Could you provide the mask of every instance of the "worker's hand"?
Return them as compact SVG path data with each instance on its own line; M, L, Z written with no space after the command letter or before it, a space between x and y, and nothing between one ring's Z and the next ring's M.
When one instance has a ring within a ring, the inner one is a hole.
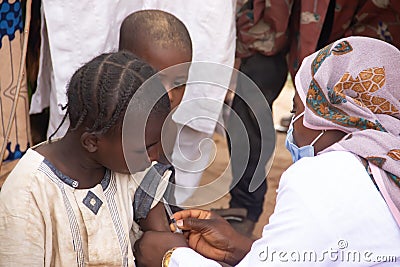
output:
M221 261L231 265L236 265L250 250L253 241L235 231L227 221L215 213L210 211L193 209L189 210L184 210L174 214L178 227L185 231L189 231L188 238L189 247L206 257L217 261Z
M135 242L134 247L134 255L136 259L136 265L140 267L157 267L161 266L163 255L170 249L176 247L188 247L186 239L182 234L176 234L168 232L147 231L143 233L141 238Z

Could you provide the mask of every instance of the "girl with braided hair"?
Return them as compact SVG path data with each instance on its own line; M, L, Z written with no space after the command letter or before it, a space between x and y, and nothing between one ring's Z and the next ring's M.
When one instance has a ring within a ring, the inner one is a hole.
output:
M137 223L134 220L133 200L139 185L135 181L135 173L145 170L153 161L158 159L162 125L170 111L168 95L160 82L155 81L149 93L141 94L142 84L156 73L149 65L128 52L117 52L98 56L77 70L71 79L67 90L68 102L66 116L69 116L70 125L66 135L60 140L46 142L28 150L10 175L3 187L0 196L0 238L3 245L0 248L0 266L135 266L132 247L142 230L166 231L171 235L163 206L154 199L148 216ZM163 194L166 189L160 184L156 189L158 194ZM127 120L130 135L124 137ZM182 235L182 245L186 243Z

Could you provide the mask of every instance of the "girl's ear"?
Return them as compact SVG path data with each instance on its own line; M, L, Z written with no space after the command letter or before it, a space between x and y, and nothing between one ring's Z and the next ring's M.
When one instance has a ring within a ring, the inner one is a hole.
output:
M98 139L96 135L92 133L84 132L81 136L80 140L82 145L89 153L93 153L97 151L98 149Z

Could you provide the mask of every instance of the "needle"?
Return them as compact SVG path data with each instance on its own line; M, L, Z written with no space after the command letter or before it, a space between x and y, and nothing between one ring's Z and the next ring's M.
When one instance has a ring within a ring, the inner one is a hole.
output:
M165 208L169 217L169 218L171 222L171 224L173 224L175 228L174 234L175 233L183 234L183 231L177 226L175 218L174 219L173 214L171 209L169 205L165 199L164 197L162 200Z

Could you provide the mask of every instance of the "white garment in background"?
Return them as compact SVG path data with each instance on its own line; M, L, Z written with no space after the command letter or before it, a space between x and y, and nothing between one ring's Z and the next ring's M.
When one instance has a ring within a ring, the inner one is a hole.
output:
M225 65L229 67L233 67L234 61L236 34L235 14L236 0L230 0L219 1L211 0L176 0L172 1L158 0L147 0L143 2L143 9L159 9L170 13L174 15L184 23L188 30L192 40L193 52L193 62L201 61L212 62ZM191 103L189 105L180 105L173 116L174 121L184 125L188 124L193 129L212 135L221 112L222 106L230 80L230 72L227 76L225 72L224 81L225 90L218 90L218 87L202 84L190 84L186 86L186 90L182 102L189 101L193 99L201 99L208 98L215 101L206 102L202 101ZM201 118L188 122L189 118L203 116L208 119ZM191 78L189 73L188 81L190 82Z
M192 77L198 77L197 73L193 74L191 68L183 99L173 116L173 120L181 127L185 125L181 130L180 135L176 140L183 140L175 143L172 158L172 162L176 169L176 183L175 196L177 204L181 204L192 195L199 183L203 172L209 162L211 147L207 141L199 147L202 140L211 139L217 122L220 116L226 93L231 77L231 72L219 71L218 81L222 87L206 84L190 83ZM232 68L234 63L236 33L235 28L235 14L236 0L217 1L213 0L193 0L189 1L185 0L166 1L162 0L145 0L142 9L159 9L173 14L185 24L192 40L193 52L192 62L204 61L222 64ZM192 101L198 99L200 101Z
M251 250L237 266L386 266L398 266L400 261L400 230L390 212L387 205L357 157L348 152L334 151L311 157L301 159L284 172L280 181L275 210L268 223L264 228L262 238L254 242ZM172 254L170 267L183 266L221 266L217 263L206 259L189 248L179 248ZM380 262L378 256L393 256L396 262ZM310 255L317 256L310 261L298 260L299 254L302 260L304 254L310 260Z
M233 68L235 47L235 0L220 1L210 0L177 0L171 1L159 0L133 1L127 0L109 1L105 0L91 1L80 1L42 0L42 11L47 27L42 29L43 41L48 39L48 43L42 43L38 87L32 98L31 113L41 112L44 108L50 106L50 120L48 132L48 136L53 133L65 114L61 107L66 105L66 88L68 81L74 72L82 65L101 53L114 51L118 50L119 28L124 18L132 12L143 9L158 9L171 13L181 20L187 27L192 40L193 48L193 61L206 61L223 64ZM183 129L181 135L187 135L194 141L190 145L175 145L173 157L180 167L201 155L192 152L197 151L201 140L211 137L220 114L228 85L230 80L230 75L225 74L223 79L226 83L222 88L204 84L187 85L182 102L190 102L190 105L181 105L173 116L175 122L182 125L188 125L198 132ZM177 167L176 179L177 185L190 186L189 190L177 194L178 203L184 201L198 184L203 171L189 172ZM64 135L68 127L67 121L54 137L60 137ZM213 100L208 102L202 101L194 102L190 100L205 98ZM210 154L203 151L204 161L208 160ZM186 158L177 154L179 149Z
M42 27L42 42L37 90L32 98L30 113L37 113L50 106L50 120L48 131L48 136L53 133L66 112L61 108L67 104L66 90L67 83L75 71L84 64L104 52L116 51L118 47L119 35L119 29L123 19L133 11L139 10L141 6L138 1L123 0L113 1L102 0L94 1L80 1L42 0L42 21L45 21L47 28ZM60 137L64 135L70 123L66 122L55 137ZM51 85L51 89L47 86Z

